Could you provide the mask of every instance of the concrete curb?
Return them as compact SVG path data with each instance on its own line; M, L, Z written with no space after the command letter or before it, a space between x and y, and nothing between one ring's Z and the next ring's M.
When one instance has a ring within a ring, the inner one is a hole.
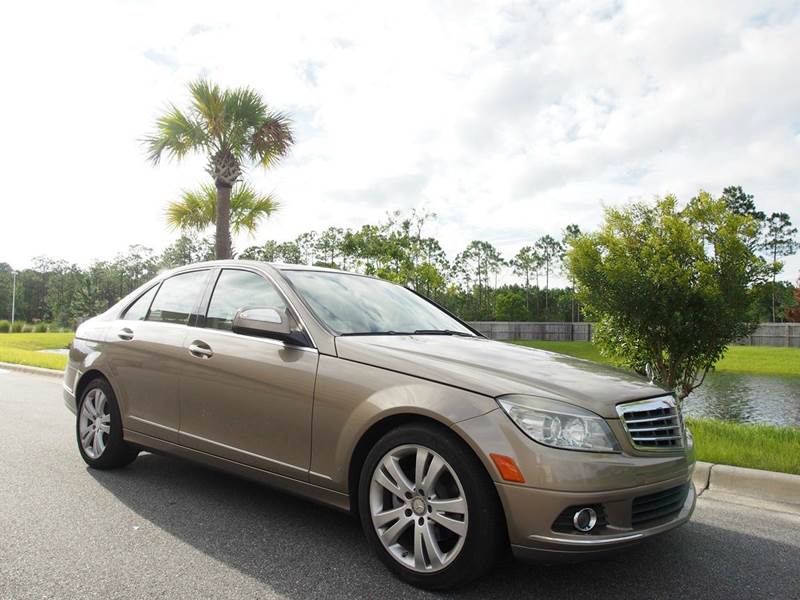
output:
M765 501L791 505L800 508L800 475L796 475L753 469L701 462L697 462L693 478L696 489L701 496L705 491L741 496L745 496Z
M56 378L63 378L64 372L61 370L49 369L31 366L0 362L0 369L20 372Z

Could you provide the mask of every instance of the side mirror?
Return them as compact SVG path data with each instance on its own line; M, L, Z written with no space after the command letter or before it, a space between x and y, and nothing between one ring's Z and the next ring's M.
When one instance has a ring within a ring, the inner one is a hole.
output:
M237 310L232 323L232 332L237 333L272 338L296 343L300 343L304 336L300 333L293 330L296 325L288 310L282 310L272 307L245 307Z

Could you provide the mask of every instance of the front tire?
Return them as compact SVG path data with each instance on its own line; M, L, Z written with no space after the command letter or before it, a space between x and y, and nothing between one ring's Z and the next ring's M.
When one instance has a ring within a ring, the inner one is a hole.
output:
M401 579L415 586L436 590L449 589L463 585L489 572L507 546L505 520L493 485L483 466L467 446L450 431L439 426L420 423L401 426L382 437L368 454L362 469L359 485L359 510L361 522L369 544L387 566Z
M76 425L76 433L79 451L83 459L89 467L97 469L109 469L123 467L129 464L137 457L139 450L124 441L120 411L115 395L106 379L98 378L90 382L83 391L78 406Z

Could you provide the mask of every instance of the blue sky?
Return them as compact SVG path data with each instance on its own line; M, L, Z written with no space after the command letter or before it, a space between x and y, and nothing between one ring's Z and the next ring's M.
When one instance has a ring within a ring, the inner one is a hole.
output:
M725 185L742 185L765 211L785 211L800 222L800 69L800 9L797 2L554 2L252 3L107 2L16 3L5 8L0 39L4 92L0 97L4 128L0 150L5 178L0 259L22 267L42 253L85 264L96 258L109 258L134 242L160 249L173 239L161 216L167 202L205 178L202 158L155 168L146 163L140 141L167 100L183 103L186 82L202 75L226 85L249 85L260 91L271 105L294 115L298 141L292 155L275 170L248 174L258 188L276 193L284 208L252 238L236 239L237 248L271 238L282 240L331 225L357 228L395 209L429 209L440 216L427 232L438 237L451 257L474 238L495 243L507 257L545 233L557 234L572 221L589 230L602 220L602 207L673 193L686 200L701 187L718 194ZM783 277L797 279L800 258L790 260Z

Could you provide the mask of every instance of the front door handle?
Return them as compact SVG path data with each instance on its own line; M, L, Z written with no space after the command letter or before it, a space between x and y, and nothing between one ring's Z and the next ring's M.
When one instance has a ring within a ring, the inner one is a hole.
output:
M204 342L196 340L188 346L189 351L193 356L206 359L213 356L213 352L209 345Z
M133 339L134 335L132 329L125 327L120 330L117 335L120 339L128 341Z

